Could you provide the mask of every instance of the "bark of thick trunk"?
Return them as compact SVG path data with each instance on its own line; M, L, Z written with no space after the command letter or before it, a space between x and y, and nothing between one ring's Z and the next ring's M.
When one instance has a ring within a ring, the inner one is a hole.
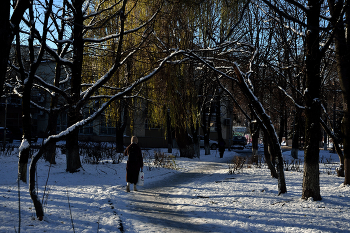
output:
M345 185L349 185L350 183L350 115L349 111L346 111L344 114L343 120L342 125L343 123L343 129L342 127L344 137L343 141L344 149L344 178L345 176L344 183Z
M72 173L77 172L80 167L81 169L81 162L79 152L78 137L78 133L79 129L76 129L74 130L66 136L66 159L67 167L66 171Z
M319 31L317 29L319 26L319 21L320 5L318 0L309 0L307 4L311 7L307 14L307 20L308 32L306 35L306 83L305 81L306 88L304 92L306 106L305 111L305 141L304 164L304 170L303 183L302 198L307 200L310 196L316 201L322 199L320 194L319 181L319 146L320 124L321 110L320 99L320 87L321 85L320 70Z
M194 158L194 151L193 144L190 139L185 129L182 129L178 127L175 130L175 136L177 141L178 147L180 151L180 157Z
M82 68L84 53L83 29L84 21L82 9L83 4L83 0L77 0L72 2L75 9L74 16L74 26L72 31L73 35L73 57L72 76L70 80L71 89L70 106L68 113L68 127L72 126L78 122L81 118L80 111L82 106L77 106L80 99L81 84L82 76ZM76 128L66 136L66 144L67 172L76 172L81 166L79 153L78 134L79 130L80 129Z
M317 201L322 199L320 194L319 179L319 163L312 163L310 164L306 162L303 163L307 164L304 167L303 183L302 196L303 199L307 199L311 197L312 197L314 201Z

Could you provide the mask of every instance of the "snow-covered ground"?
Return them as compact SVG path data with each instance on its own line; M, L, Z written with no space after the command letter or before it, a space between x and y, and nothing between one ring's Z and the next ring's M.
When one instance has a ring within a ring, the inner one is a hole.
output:
M11 156L0 156L0 232L18 232L19 224L19 203L21 211L20 232L168 232L167 222L154 219L156 212L147 217L145 213L135 214L135 205L141 206L146 203L137 203L137 197L142 196L143 202L157 187L172 186L173 178L196 170L195 178L178 183L170 190L172 194L162 199L167 200L167 206L172 206L168 213L163 210L161 218L168 219L172 216L173 224L181 229L188 224L196 224L203 227L203 232L350 232L350 187L342 185L343 178L336 177L334 170L339 160L336 154L321 150L320 182L322 201L301 200L303 151L299 153L300 163L291 163L290 151L284 152L284 158L289 167L285 174L288 193L278 196L277 180L271 178L266 167L246 166L241 170L229 175L228 163L239 151L226 151L222 160L216 151L212 150L210 155L205 155L202 149L200 158L190 159L178 157L178 152L174 148L173 153L177 170L161 168L144 168L145 176L145 185L136 192L125 193L125 160L118 165L106 160L96 165L84 163L80 172L72 174L65 172L65 155L59 154L55 165L51 166L42 160L39 161L37 175L39 195L43 203L45 214L43 222L36 219L34 207L29 196L27 184L20 183L20 193L18 192L17 173L18 158L15 154ZM187 222L175 222L182 217L174 214L186 216ZM152 208L163 203L147 203ZM197 168L201 166L208 168L201 173ZM156 209L149 209L150 213ZM148 153L153 154L151 149Z

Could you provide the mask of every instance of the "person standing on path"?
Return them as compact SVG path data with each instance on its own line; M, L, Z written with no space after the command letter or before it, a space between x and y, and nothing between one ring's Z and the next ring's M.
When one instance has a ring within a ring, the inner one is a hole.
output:
M136 183L137 185L140 170L143 171L143 161L141 149L137 144L138 143L138 139L136 136L132 136L131 140L131 144L128 146L124 152L124 156L128 156L128 159L126 169L126 180L127 184L126 191L130 193L130 183L134 184L134 191L137 191Z

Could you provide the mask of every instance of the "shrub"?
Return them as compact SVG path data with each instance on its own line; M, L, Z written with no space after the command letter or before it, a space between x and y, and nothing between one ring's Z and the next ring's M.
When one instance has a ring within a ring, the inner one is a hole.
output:
M235 174L233 173L238 172L242 170L244 165L246 162L246 158L241 156L234 156L230 163L228 164L229 168L229 172L227 173L231 174Z

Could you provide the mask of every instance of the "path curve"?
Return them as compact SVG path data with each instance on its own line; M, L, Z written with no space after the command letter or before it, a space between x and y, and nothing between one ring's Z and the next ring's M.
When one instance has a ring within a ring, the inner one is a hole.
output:
M213 174L213 171L223 167L227 168L227 164L233 157L224 156L220 162L201 162L197 168L190 171L177 173L172 175L165 180L147 184L147 183L136 192L131 191L130 199L129 216L137 216L144 232L193 232L215 232L211 225L196 223L192 218L191 212L186 212L177 207L178 190L182 188L185 185L189 185L199 179ZM138 226L133 227L138 228Z

